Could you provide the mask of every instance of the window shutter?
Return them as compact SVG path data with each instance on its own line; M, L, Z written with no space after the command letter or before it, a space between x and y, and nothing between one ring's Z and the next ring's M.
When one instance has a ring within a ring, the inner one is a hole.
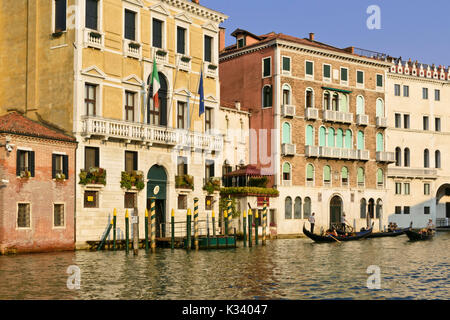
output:
M125 38L131 40L135 40L135 13L131 11L127 10L125 10Z
M313 170L314 170L312 165L310 164L308 164L307 169L307 179L313 180L314 174Z
M347 179L348 177L348 169L345 167L342 168L342 172L341 174L343 179Z
M333 128L329 128L328 135L328 146L330 147L334 147L335 145L335 132Z
M99 162L99 150L97 147L95 150L95 167L99 168L100 167Z
M212 54L211 56L212 48L212 38L208 36L205 36L204 41L205 41L204 46L204 50L205 50L204 54L205 58L205 61L210 62L212 61Z
M35 153L34 151L30 151L29 154L29 165L31 176L31 177L35 177Z
M133 170L138 170L138 153L136 152L134 153L133 154Z
M377 174L377 181L379 184L383 183L383 171L380 169L378 169Z
M16 176L20 176L20 164L21 150L17 150L16 157Z
M325 146L326 144L326 131L325 127L320 127L319 132L319 146Z
M55 32L59 32L67 30L66 29L66 0L56 0L55 3Z
M97 30L98 5L98 0L87 0L86 3L86 27L95 30Z
M153 19L153 47L162 48L162 22L156 19Z
M56 155L54 154L52 154L52 179L55 179L56 177Z
M313 145L313 132L314 130L312 126L310 125L307 126L306 135L306 145L311 146Z
M185 29L180 27L177 27L177 53L184 54L185 54Z
M69 170L68 155L64 155L63 158L63 173L65 176L66 181L69 177Z
M330 181L331 179L331 170L329 166L325 166L324 169L324 180L326 181Z
M343 146L343 133L342 129L338 129L337 132L336 141L336 145L338 148L342 148Z

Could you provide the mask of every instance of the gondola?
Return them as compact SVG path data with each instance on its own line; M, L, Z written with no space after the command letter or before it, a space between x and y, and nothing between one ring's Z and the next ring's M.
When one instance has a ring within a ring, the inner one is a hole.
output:
M351 236L341 236L343 235L333 236L329 235L323 236L312 233L306 229L304 224L303 229L303 233L308 237L314 241L318 243L335 242L347 241L358 240L362 239L366 237L372 233L373 228L368 229L364 231L358 232Z
M410 229L408 228L404 228L396 230L384 232L378 232L372 233L365 238L370 238L389 237L396 237L405 234L406 231Z
M420 233L419 230L416 230L410 229L406 231L406 234L411 241L429 240L433 238L434 236L434 232L425 234L424 233Z

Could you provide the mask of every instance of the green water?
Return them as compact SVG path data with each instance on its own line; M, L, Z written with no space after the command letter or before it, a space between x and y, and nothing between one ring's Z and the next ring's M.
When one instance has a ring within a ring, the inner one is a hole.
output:
M371 239L345 243L317 244L308 239L294 239L269 241L266 247L243 248L241 242L238 249L187 252L183 250L158 249L156 254L146 254L142 249L136 257L131 252L128 256L123 252L89 252L85 251L58 253L0 256L0 299L239 299L450 299L449 269L450 265L450 233L439 233L432 241L410 242L406 237ZM379 266L381 273L381 290L367 289L367 268L371 265ZM77 265L81 272L80 290L67 289L67 268L71 265Z

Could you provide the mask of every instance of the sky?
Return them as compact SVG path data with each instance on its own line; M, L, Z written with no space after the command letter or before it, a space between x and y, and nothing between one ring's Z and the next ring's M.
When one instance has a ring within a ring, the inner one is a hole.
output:
M234 44L234 38L229 35L236 29L241 28L258 35L271 32L282 33L303 38L308 36L310 32L315 32L315 40L342 48L352 46L388 54L395 57L401 57L405 60L412 59L423 63L450 66L450 0L289 0L200 0L200 4L225 14L230 17L221 25L226 29L226 45ZM373 12L367 13L368 7L374 5L378 6L380 10L380 29L369 29L366 24Z

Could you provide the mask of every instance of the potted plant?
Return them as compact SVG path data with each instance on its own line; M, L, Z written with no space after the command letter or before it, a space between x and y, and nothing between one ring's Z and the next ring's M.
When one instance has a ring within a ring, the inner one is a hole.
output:
M92 31L88 34L92 37L98 39L100 39L102 35L100 33L93 31Z
M92 184L101 184L106 185L106 170L102 168L95 168L93 167L88 170L84 169L81 169L79 175L80 181L79 183L83 185Z
M123 171L121 174L121 180L120 182L121 188L124 188L128 190L135 188L140 191L140 190L144 189L145 185L142 171L133 171L129 172Z
M130 48L137 50L140 48L140 44L135 42L130 42L129 45Z
M175 179L175 184L176 188L189 189L195 190L194 189L194 177L190 175L185 174L185 175L176 176Z
M181 58L181 62L182 61L186 63L189 63L191 60L191 58L187 56L182 56Z
M167 54L167 52L161 49L158 49L156 52L157 55L162 56L166 56Z
M63 32L64 31L55 31L55 32L51 34L52 38L58 38L62 36Z
M209 64L208 67L208 69L215 70L217 69L217 65L211 64Z
M25 178L27 179L31 177L31 172L28 170L24 170L20 172L20 176L21 178Z
M66 177L64 173L57 173L55 176L55 180L58 182L63 182L66 178Z
M220 178L212 177L206 181L206 182L203 188L203 190L207 191L209 195L210 194L214 193L214 191L220 191Z

